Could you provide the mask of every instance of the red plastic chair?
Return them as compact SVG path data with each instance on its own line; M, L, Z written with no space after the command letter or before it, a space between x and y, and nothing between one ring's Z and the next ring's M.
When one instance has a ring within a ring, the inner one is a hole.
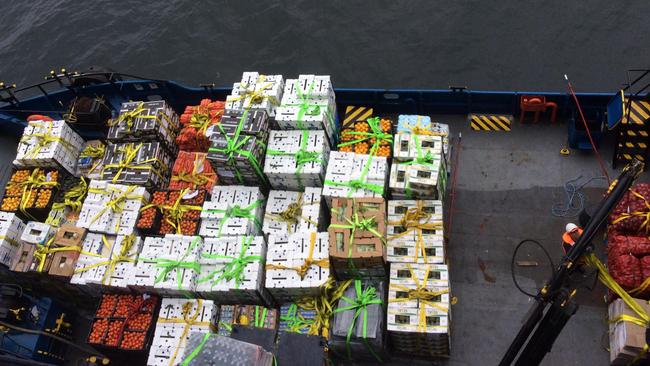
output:
M540 112L546 112L547 108L551 108L551 115L550 119L552 123L556 121L557 108L557 104L553 102L547 102L545 96L525 95L520 96L520 108L521 112L519 121L523 123L526 112L531 112L535 113L534 118L534 123L539 122Z

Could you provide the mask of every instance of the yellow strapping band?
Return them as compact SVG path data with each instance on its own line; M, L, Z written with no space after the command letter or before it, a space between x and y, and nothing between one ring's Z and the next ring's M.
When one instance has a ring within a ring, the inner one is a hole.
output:
M647 329L650 324L650 315L646 313L642 307L615 281L607 271L604 265L597 257L594 253L590 253L585 256L586 263L594 267L598 270L598 278L604 285L619 296L625 303L638 317L629 316L623 315L621 320L626 321L630 321ZM629 365L633 365L646 356L649 348L648 344L645 344L642 350Z
M24 143L32 139L38 140L34 147L28 152L24 155L27 159L36 157L41 150L50 143L54 143L59 142L65 148L70 151L74 150L74 146L68 141L52 134L52 123L47 123L46 127L45 132L39 133L33 133L29 135L24 135L21 139L20 143Z
M33 220L38 221L33 216L26 212L27 205L31 200L33 191L35 188L46 187L54 188L58 186L58 181L46 181L46 176L43 171L38 168L35 168L26 180L19 182L10 182L6 188L10 190L14 188L22 188L22 191L19 209L25 215Z
M166 126L162 123L164 119L170 127L172 123L167 115L163 113L161 114L163 118L162 119L155 115L146 115L147 109L144 108L144 102L140 102L133 110L121 113L118 118L113 120L109 120L107 124L110 127L114 126L122 122L126 122L126 132L129 133L132 131L133 126L136 119L151 119L163 129L169 136L173 137L174 135L172 131Z
M171 180L174 181L184 181L192 184L192 188L197 188L209 183L213 185L216 184L216 173L212 174L212 176L209 176L205 173L198 173L198 169L205 163L206 155L199 155L199 153L194 153L194 161L192 171L191 173L186 173L182 171L176 175L172 175Z
M136 253L130 255L128 254L135 242L135 234L125 236L122 241L120 251L117 255L111 255L110 259L87 266L74 271L74 273L81 273L102 266L107 266L101 281L102 284L110 286L112 281L112 275L118 263L134 263L135 261L134 257ZM108 252L112 252L112 248L105 235L102 235L102 241L105 247L109 248ZM104 258L103 256L93 253L80 252L86 255L100 258ZM108 278L108 283L105 282Z
M327 282L321 288L321 293L315 297L308 297L301 300L296 303L297 306L305 310L310 310L315 311L316 315L313 322L310 326L308 333L310 335L320 335L327 339L329 336L329 329L331 316L334 308L334 304L342 297L347 287L355 280L347 280L337 284L333 277L329 277Z
M315 226L319 224L315 222L306 217L302 216L302 212L303 204L302 200L303 196L303 192L299 192L298 195L297 202L290 203L286 209L276 214L271 214L269 213L265 214L265 217L278 221L286 223L288 233L291 234L292 232L291 226L298 224L299 220L303 220ZM313 205L319 205L321 201L310 203Z
M240 96L228 96L226 102L232 102L237 101L244 100L248 98L248 105L244 106L244 110L250 108L252 104L260 103L267 99L274 105L280 105L279 101L275 97L263 95L264 91L274 84L273 82L268 82L260 87L258 90L252 90L246 85L240 85L244 90ZM266 79L266 75L259 75L256 84L263 83Z
M0 241L6 240L9 244L15 247L16 247L20 246L20 243L14 239L4 235L0 235Z
M640 227L640 229L644 229L647 234L650 229L650 202L647 201L646 198L631 189L628 191L635 196L643 201L648 211L639 211L627 213L627 212L622 213L619 217L611 223L615 225L627 219L640 216L645 218L643 222Z
M52 236L44 245L40 244L36 244L37 249L35 251L33 257L35 261L38 261L37 271L42 272L44 268L46 261L48 255L52 253L67 251L74 251L79 252L83 254L89 255L91 253L84 252L81 247L77 246L69 246L57 247L53 248L51 247L55 239L55 236Z
M266 266L266 270L270 269L291 270L296 271L302 280L305 276L313 264L322 268L329 268L329 258L325 258L317 260L313 260L313 255L315 247L315 243L317 238L317 232L311 232L309 248L308 255L304 262L301 266L297 267L291 267L282 265L268 264Z
M193 205L188 205L180 203L184 195L188 193L189 189L186 188L178 192L178 197L172 205L163 204L157 205L152 203L144 206L140 209L141 212L147 209L154 207L158 209L165 218L165 219L175 230L176 234L181 234L181 223L184 213L191 211L201 211L203 206Z
M418 238L416 243L414 260L417 264L420 254L426 263L427 259L422 230L439 230L443 229L442 223L434 222L429 222L431 215L425 212L423 206L423 201L420 200L416 201L417 207L409 209L407 211L399 221L389 221L388 225L398 225L406 229L404 232L388 237L388 241L405 236L413 231L417 231Z
M196 322L196 320L200 314L202 307L202 299L196 299L197 308L194 314L190 316L189 314L193 305L192 301L185 302L182 307L182 318L173 318L169 319L158 317L158 323L184 324L184 328L177 344L174 352L171 357L168 365L171 366L176 365L175 361L179 351L185 342L191 326L193 325L208 326L212 327L211 322Z
M167 167L159 158L151 158L140 161L134 162L133 161L137 156L139 149L144 145L140 142L137 146L133 143L128 143L118 148L123 153L122 160L116 164L107 164L102 169L101 176L104 177L107 169L118 168L112 180L115 184L125 169L149 170L161 178L164 178L159 168L165 171ZM158 163L159 169L155 169L150 163Z
M115 213L121 213L124 209L124 205L126 200L140 200L141 203L144 203L145 199L143 195L130 195L138 186L127 186L127 190L123 191L115 189L107 190L95 189L93 188L89 189L89 193L110 194L119 192L120 194L116 197L110 201L91 219L90 224L94 223L98 219L108 210L111 209ZM119 220L116 224L115 231L119 231L120 225Z
M422 282L420 282L414 272L410 262L407 266L409 270L411 278L415 285L415 289L397 284L391 284L390 288L397 290L408 292L408 298L403 298L389 299L389 302L405 302L417 300L420 305L426 305L424 306L418 306L418 332L424 332L427 330L426 315L426 306L430 306L443 312L448 313L449 309L430 300L437 296L448 293L450 292L448 288L438 291L432 291L426 288L426 284L430 273L430 266L427 265Z

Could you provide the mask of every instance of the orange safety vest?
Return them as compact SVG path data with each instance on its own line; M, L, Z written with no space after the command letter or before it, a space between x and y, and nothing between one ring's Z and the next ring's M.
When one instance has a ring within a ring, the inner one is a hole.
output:
M575 242L571 236L570 234L577 231L578 235L582 235L583 231L581 228L576 228L569 232L565 232L562 237L564 243L565 243L572 246L573 244L574 246Z

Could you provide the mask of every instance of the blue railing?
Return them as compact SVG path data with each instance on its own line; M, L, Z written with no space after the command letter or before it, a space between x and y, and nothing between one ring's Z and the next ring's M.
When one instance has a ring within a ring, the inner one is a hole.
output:
M573 102L566 93L548 92L487 91L460 89L436 90L396 89L359 89L341 88L336 90L337 105L341 108L347 105L366 105L374 108L376 113L385 114L393 113L414 114L466 114L470 112L499 113L516 115L519 111L519 97L524 94L545 96L547 100L558 104L558 118L567 118L572 115L574 108ZM145 79L138 78L134 80L120 80L80 87L73 87L62 85L59 89L40 96L30 97L13 104L7 103L0 107L0 128L18 135L24 125L24 121L27 116L34 113L49 115L54 118L61 118L69 102L77 96L103 96L109 105L115 109L124 101L135 100L164 99L180 112L187 105L194 105L204 98L223 100L230 92L231 88L221 87L189 87L173 81ZM582 93L577 96L584 108L600 108L605 111L615 93Z

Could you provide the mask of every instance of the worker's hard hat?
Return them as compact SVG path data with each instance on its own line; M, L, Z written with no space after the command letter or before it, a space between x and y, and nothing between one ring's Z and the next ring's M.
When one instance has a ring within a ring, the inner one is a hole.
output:
M576 229L578 229L578 226L576 224L572 223L568 223L565 228L566 232L571 232Z

